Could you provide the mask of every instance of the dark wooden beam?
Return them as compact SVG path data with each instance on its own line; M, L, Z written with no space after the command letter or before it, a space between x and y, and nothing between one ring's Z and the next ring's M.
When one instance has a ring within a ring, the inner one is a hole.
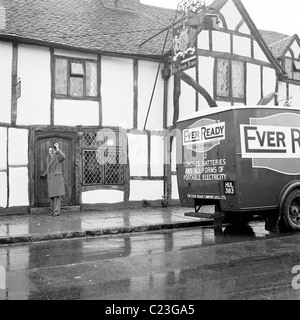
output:
M206 100L209 106L212 108L218 107L216 103L207 91L200 85L191 77L187 74L183 72L181 74L180 72L180 77L183 81L189 85L202 95Z
M179 74L176 74L174 77L174 88L173 101L174 107L173 122L173 126L175 126L175 128L179 117L179 103L181 92L181 79Z

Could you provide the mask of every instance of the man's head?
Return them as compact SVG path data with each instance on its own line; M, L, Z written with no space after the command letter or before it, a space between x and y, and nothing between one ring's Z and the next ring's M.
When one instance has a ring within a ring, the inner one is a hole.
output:
M49 149L49 153L50 157L53 157L55 152L55 150L53 146L50 146Z

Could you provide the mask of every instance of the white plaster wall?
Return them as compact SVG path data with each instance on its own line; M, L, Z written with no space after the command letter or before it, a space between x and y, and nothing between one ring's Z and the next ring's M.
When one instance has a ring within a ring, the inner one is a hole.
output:
M28 206L29 204L29 196L28 191L29 187L28 180L28 169L29 168L26 167L22 168L10 168L9 175L9 207L18 206Z
M28 164L28 130L24 129L20 129L10 128L8 133L9 139L8 152L8 161L10 166L15 165L22 166L27 166Z
M209 32L208 30L204 30L200 32L198 36L198 48L201 49L205 50L209 50Z
M6 208L7 206L7 173L5 172L0 172L0 207Z
M271 93L275 93L276 87L276 74L275 70L267 67L264 67L263 70L263 95L265 96Z
M242 103L239 103L235 102L234 105L236 107L242 107L246 105Z
M291 59L292 55L288 50L285 55L285 57L290 57Z
M179 193L178 189L177 176L174 176L173 174L172 179L172 189L171 198L174 200L178 200L179 198Z
M199 110L201 110L202 111L210 108L206 100L203 96L199 94Z
M245 22L239 30L239 32L244 34L251 35L251 31L250 30L246 24Z
M269 62L265 54L262 50L259 45L255 40L254 43L254 59L261 60L259 61Z
M286 101L287 97L287 90L286 83L282 82L279 82L278 85L278 101L280 102L278 102L280 106L284 105Z
M242 18L242 17L235 5L233 4L232 0L229 0L223 7L221 10L221 12L225 18L227 25L229 30L235 30L237 25L238 25Z
M230 34L225 33L216 31L212 31L212 45L213 51L224 52L230 53L231 49L231 43Z
M147 176L148 154L148 140L147 135L130 134L129 132L128 137L128 150L130 169L130 175L133 176Z
M261 99L261 79L260 66L255 65L251 64L247 64L247 105L257 105L257 104Z
M195 112L196 108L196 100L195 89L190 86L183 81L181 81L181 92L179 104L179 118L192 113ZM195 67L191 69L184 71L194 79L196 79Z
M113 190L96 190L94 191L87 191L82 193L82 203L85 204L93 204L110 203L108 204L123 202L124 200L124 193L123 191Z
M174 78L173 76L169 79L168 88L168 110L167 115L168 119L167 120L167 124L168 126L172 126L173 125L174 107L174 103L173 99L174 95Z
M140 61L139 64L138 89L138 128L143 130L145 122L151 97L154 86L156 76L158 67L158 64L156 63L145 61ZM161 71L159 74L157 83L147 123L146 130L163 130L163 106L164 86L164 82L161 76Z
M290 84L289 86L290 96L291 97L292 97L291 101L294 108L300 108L300 87L295 85Z
M300 53L300 48L297 42L295 40L291 46L291 48L294 54L294 57L297 59Z
M12 62L12 44L7 42L0 41L0 51L1 53L0 64L0 111L1 109L0 116L0 122L10 123L11 119L11 84Z
M103 57L102 60L101 70L102 74L101 85L102 105L103 123L104 126L115 126L127 128L133 128L133 108L134 98L133 87L134 83L133 66L133 59L126 59Z
M171 160L171 171L175 172L176 170L177 162L181 161L178 158L177 160L176 152L177 144L177 140L174 136L172 145Z
M18 101L17 124L31 125L38 124L50 124L51 89L50 51L50 49L46 48L24 45L20 45L18 52L18 75L21 79L21 90L22 94Z
M0 170L7 170L7 128L1 128L0 126L0 151L1 149L0 156Z
M158 177L160 177L164 175L164 140L162 136L158 136L152 135L151 138L151 149L150 160L151 176Z
M251 57L251 39L246 37L241 37L233 35L233 54L235 54L247 57Z
M89 101L67 100L62 100L58 99L60 100L55 100L54 107L54 125L65 125L69 126L84 125L99 125L99 106L98 102L94 101Z
M161 200L163 196L164 192L164 182L162 181L130 181L130 196L129 200L131 201L152 200Z
M204 87L207 92L213 97L213 90L214 70L214 63L215 59L208 57L199 57L199 81L200 85Z
M213 99L213 94L214 74L214 59L209 57L201 57L200 55L199 60L199 83L210 95ZM199 109L202 110L208 108L209 108L209 106L207 102L203 97L203 96L199 94Z
M230 102L220 101L216 101L217 105L220 107L230 107L231 105L231 103Z

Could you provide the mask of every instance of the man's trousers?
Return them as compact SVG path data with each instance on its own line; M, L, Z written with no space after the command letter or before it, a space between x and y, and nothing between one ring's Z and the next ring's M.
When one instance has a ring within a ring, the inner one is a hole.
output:
M61 206L61 196L56 196L58 197L54 197L50 198L50 205L52 213L53 214L60 214Z

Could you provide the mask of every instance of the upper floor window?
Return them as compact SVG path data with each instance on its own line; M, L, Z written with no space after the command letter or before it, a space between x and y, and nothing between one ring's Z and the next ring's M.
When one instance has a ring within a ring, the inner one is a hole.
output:
M245 87L246 89L245 81L245 77L246 67L244 62L237 61L225 59L216 59L215 77L216 81L215 86L215 100L221 100L231 102L240 102L244 103L246 98L246 94Z
M284 67L287 74L290 79L296 80L300 80L300 62L299 60L295 60L291 58L285 58L284 63Z
M82 99L94 99L98 97L98 83L97 62L79 59L68 58L64 57L55 57L55 94L62 97Z

